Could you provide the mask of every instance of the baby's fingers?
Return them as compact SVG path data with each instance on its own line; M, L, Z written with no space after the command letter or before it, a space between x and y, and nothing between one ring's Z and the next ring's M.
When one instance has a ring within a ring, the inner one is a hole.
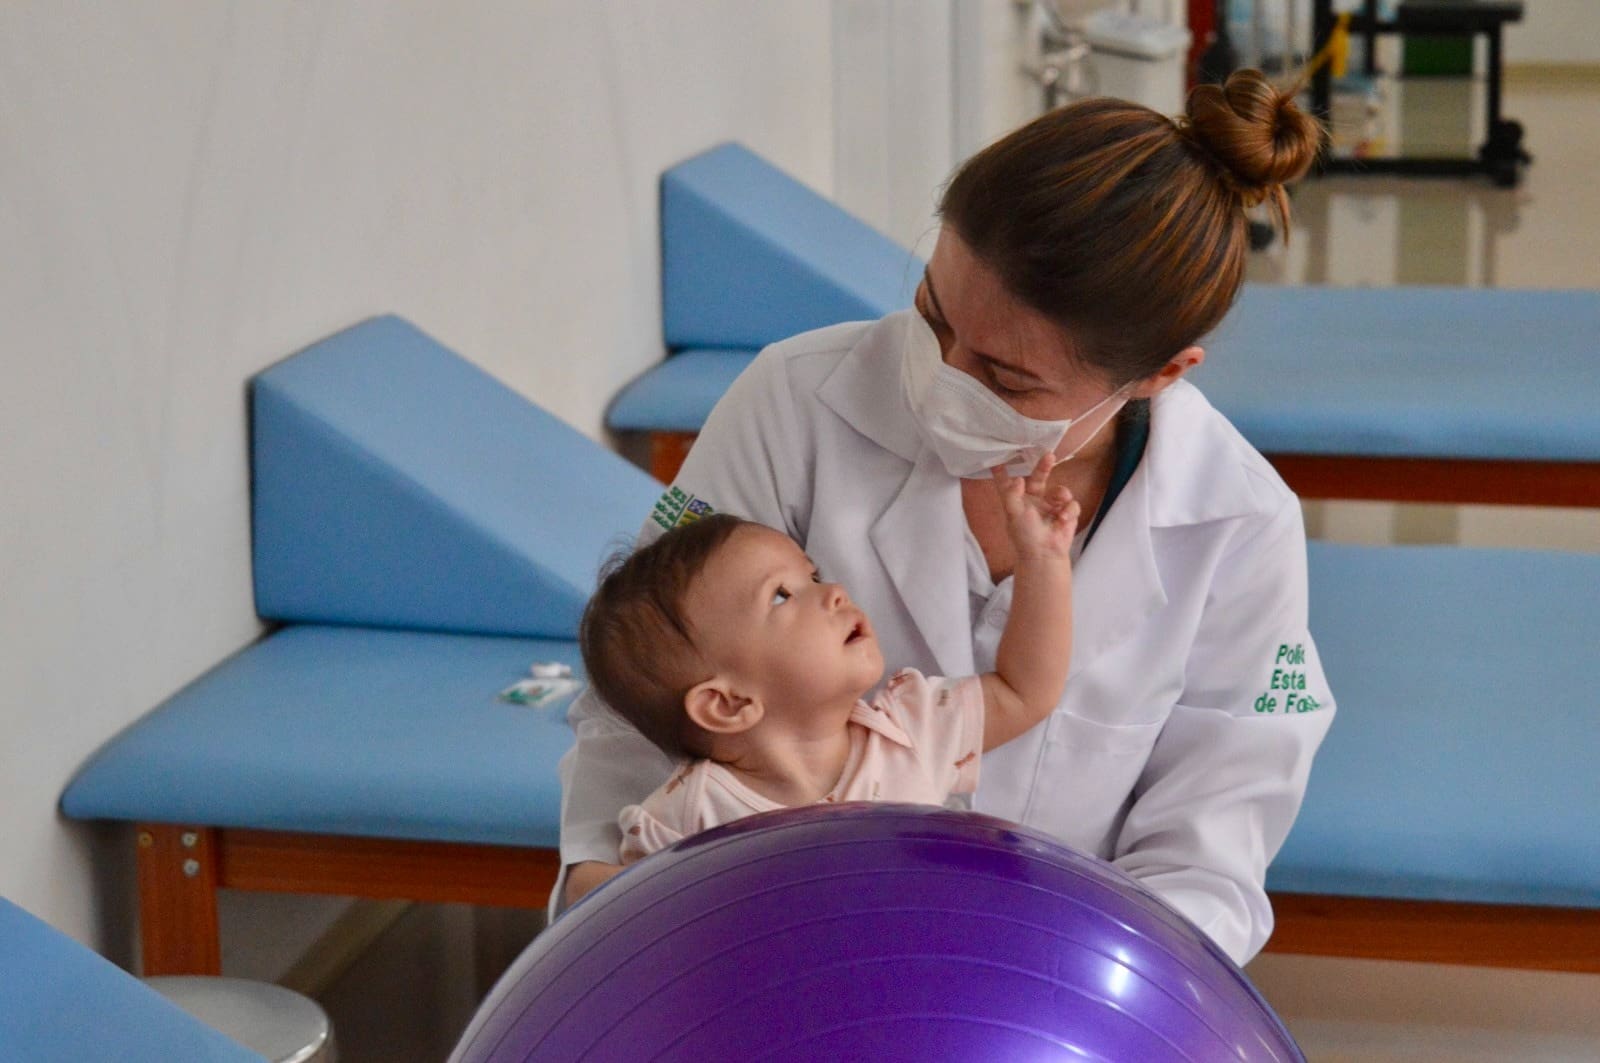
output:
M1054 453L1047 452L1042 455L1032 471L1027 477L1026 485L1028 494L1038 497L1043 497L1046 491L1049 475L1056 463Z
M996 489L1000 497L1004 511L1009 515L1015 515L1019 508L1024 494L1024 481L1011 475L1003 465L991 467L991 472Z

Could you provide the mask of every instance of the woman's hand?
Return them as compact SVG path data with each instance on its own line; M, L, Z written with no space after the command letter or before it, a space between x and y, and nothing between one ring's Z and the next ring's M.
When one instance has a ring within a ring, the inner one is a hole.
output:
M623 866L597 861L588 861L572 865L567 875L563 900L563 909L569 907L586 894L623 870Z
M1049 475L1056 462L1054 456L1046 453L1027 477L1012 477L1002 465L990 470L1006 516L1008 533L1018 562L1046 560L1068 560L1080 515L1080 506L1066 487L1048 485Z

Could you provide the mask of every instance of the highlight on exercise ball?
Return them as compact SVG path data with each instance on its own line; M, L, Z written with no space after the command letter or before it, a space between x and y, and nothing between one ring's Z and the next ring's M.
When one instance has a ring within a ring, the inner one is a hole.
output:
M906 1060L1303 1061L1284 1026L1235 964L1193 925L1127 875L1035 832L988 816L910 805L860 804L795 809L756 816L698 835L628 869L573 907L533 943L496 985L451 1057L459 1063L591 1060Z

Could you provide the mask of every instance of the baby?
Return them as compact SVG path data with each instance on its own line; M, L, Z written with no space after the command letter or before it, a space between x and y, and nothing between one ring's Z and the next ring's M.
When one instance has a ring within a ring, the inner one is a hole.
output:
M1015 556L1013 601L992 674L950 679L901 670L870 703L862 699L882 678L885 663L867 618L839 585L826 582L800 547L783 533L732 516L712 515L677 529L608 567L580 625L581 648L591 683L602 699L671 757L687 761L660 789L621 813L623 863L632 862L689 835L758 812L817 802L880 800L942 805L951 794L971 793L977 787L979 755L1043 721L1063 694L1071 648L1071 548L1080 509L1065 488L1047 486L1053 459L1047 455L1025 479L993 470Z

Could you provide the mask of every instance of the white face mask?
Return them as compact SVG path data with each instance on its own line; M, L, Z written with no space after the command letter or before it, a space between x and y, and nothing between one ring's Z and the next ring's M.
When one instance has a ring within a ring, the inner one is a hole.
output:
M1109 423L1127 402L1125 393L1133 384L1125 385L1075 418L1045 421L1025 417L973 377L945 364L936 335L918 312L909 309L903 345L902 388L922 434L951 475L963 478L988 479L991 467L1004 465L1012 475L1027 475L1044 454L1057 451L1069 429L1107 406L1102 420L1067 453L1055 453L1058 461L1070 460Z

